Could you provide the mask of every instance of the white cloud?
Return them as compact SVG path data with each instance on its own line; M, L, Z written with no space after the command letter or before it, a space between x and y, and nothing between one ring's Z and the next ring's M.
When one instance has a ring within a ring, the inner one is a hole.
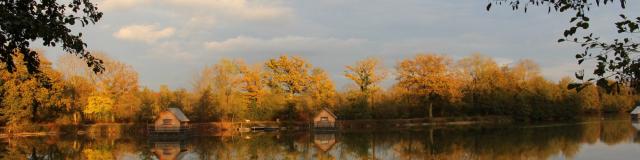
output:
M211 13L218 13L223 14L232 18L241 18L247 20L258 20L273 19L287 16L291 14L291 10L288 8L280 6L276 4L270 3L261 3L253 1L241 0L165 0L170 4L180 6L191 7L191 9L196 9L198 8L203 9Z
M192 16L186 24L186 27L193 28L205 28L213 26L216 24L215 18L210 16Z
M188 51L182 48L187 44L183 44L179 42L171 41L173 42L166 42L160 43L156 45L152 48L150 50L150 54L149 56L166 58L167 57L171 59L172 60L178 60L191 61L195 58L193 54L192 54Z
M99 2L98 3L98 7L99 7L101 11L111 11L116 10L133 8L137 6L145 4L151 1L147 0L104 0Z
M170 37L175 33L175 29L171 27L167 27L161 29L155 25L131 25L123 27L113 34L113 36L119 39L134 41L140 41L148 43L152 43L160 39Z
M277 51L284 52L309 51L317 52L325 51L330 48L345 48L357 46L367 41L365 40L352 38L348 39L326 38L312 37L292 36L278 37L270 39L263 39L252 37L241 36L221 41L217 41L205 42L204 47L213 51L225 52L249 50Z

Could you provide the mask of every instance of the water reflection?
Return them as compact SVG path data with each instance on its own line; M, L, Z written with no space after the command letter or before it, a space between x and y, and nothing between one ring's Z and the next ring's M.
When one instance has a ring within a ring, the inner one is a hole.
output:
M639 123L627 120L611 120L607 121L592 121L575 124L557 124L525 126L476 126L436 128L409 131L363 132L305 133L255 133L241 136L211 137L206 136L180 140L153 140L142 137L123 135L107 135L72 137L51 137L4 139L0 142L0 159L164 159L364 159L510 159L558 159L587 158L591 155L602 154L620 156L635 155L640 142ZM618 159L632 159L636 157L614 157Z
M153 140L151 143L153 144L152 151L157 158L161 160L179 160L184 159L187 153L188 149L185 141L179 140Z

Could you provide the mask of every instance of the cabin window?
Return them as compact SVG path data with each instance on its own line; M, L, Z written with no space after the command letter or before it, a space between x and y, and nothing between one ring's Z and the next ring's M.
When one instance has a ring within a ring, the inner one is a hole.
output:
M163 119L163 123L161 124L166 125L171 125L171 119Z
M321 121L328 121L328 117L321 117Z

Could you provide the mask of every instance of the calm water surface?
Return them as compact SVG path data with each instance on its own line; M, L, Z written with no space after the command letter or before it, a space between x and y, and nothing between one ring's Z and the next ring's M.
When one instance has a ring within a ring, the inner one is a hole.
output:
M0 159L142 159L484 159L488 160L537 159L592 159L596 160L633 159L640 158L640 125L629 120L599 120L580 123L515 126L463 126L432 128L406 131L348 132L320 133L252 133L227 137L201 136L184 139L170 139L160 140L124 135L97 135L2 139L0 143Z

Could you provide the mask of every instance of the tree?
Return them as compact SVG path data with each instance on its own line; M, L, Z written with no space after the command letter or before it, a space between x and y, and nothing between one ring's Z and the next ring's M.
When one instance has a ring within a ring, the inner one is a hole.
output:
M84 49L88 45L82 41L82 33L73 34L70 28L79 22L82 27L95 23L100 20L103 14L99 12L97 6L88 0L74 0L70 1L66 4L61 4L56 1L18 0L4 0L0 2L0 31L0 62L5 63L5 69L11 72L15 72L17 68L16 63L13 58L17 54L21 54L24 63L29 73L34 73L38 71L40 60L37 52L30 49L30 42L37 40L42 40L44 46L54 46L59 45L65 51L80 57L85 61L88 66L92 68L94 72L99 72L103 71L102 61L96 58L89 52Z
M244 63L240 65L240 71L242 75L240 80L241 86L241 91L246 99L247 103L247 109L252 118L258 117L260 104L262 98L266 93L265 89L264 91L263 76L261 66L255 65L257 66L249 66Z
M0 64L0 121L6 122L7 127L9 132L21 129L23 127L27 127L26 124L35 123L45 120L55 120L60 114L49 112L51 110L59 110L63 107L62 94L64 87L60 74L51 68L51 63L45 59L41 59L43 60L39 67L42 71L32 74L28 74L28 70L26 66L16 66L14 73L9 71L6 64ZM12 58L18 63L24 63L22 54L17 54Z
M283 55L276 59L271 59L265 63L266 70L266 81L268 86L277 94L284 94L286 101L286 109L282 115L286 115L282 118L292 119L296 118L297 112L296 104L294 102L294 97L298 97L308 91L311 79L309 73L311 66L302 59L298 57L289 57Z
M485 113L489 111L489 108L484 107L495 107L493 106L481 106L481 102L490 103L491 101L495 101L495 99L491 99L489 95L497 88L496 83L500 81L496 80L500 77L500 68L492 58L479 54L474 54L470 56L465 57L458 61L458 66L462 69L463 75L462 79L466 82L463 88L467 93L464 94L469 96L473 108L477 108L482 109Z
M67 110L73 114L74 123L79 123L81 120L82 110L87 104L88 96L95 92L97 88L97 84L89 79L95 74L82 60L78 59L74 56L69 54L64 55L59 57L56 64L56 69L62 73L62 77L65 83L65 89L64 93L67 100L65 104L67 108Z
M335 103L334 96L335 98L336 93L334 85L325 71L321 69L317 68L313 69L311 74L310 93L312 98L317 101L316 105L319 105L325 107L329 107L334 105Z
M235 60L222 59L216 64L204 68L200 75L197 76L193 87L196 89L196 93L201 94L206 93L211 95L205 96L213 99L207 99L207 104L210 103L216 105L217 109L223 117L232 120L238 117L242 112L244 106L242 100L236 100L242 98L240 94L241 86L240 84L242 76L241 71L241 61Z
M405 59L398 64L397 69L398 76L397 78L399 85L411 91L416 95L420 97L428 103L428 113L429 117L433 117L432 110L433 106L433 102L437 100L454 101L461 97L460 89L462 85L459 79L459 74L453 69L451 58L441 55L429 54L420 54L411 59Z
M147 122L151 121L158 112L156 109L160 108L159 106L157 93L155 93L150 89L146 87L145 87L139 92L138 92L137 96L140 101L140 105L139 109L135 114L135 119L133 119L137 122Z
M356 62L356 64L352 66L347 66L344 75L351 80L359 87L360 91L364 96L365 104L372 106L374 105L370 105L368 101L372 98L372 94L379 89L377 85L386 78L387 73L382 71L382 65L378 59L374 58L369 58Z
M276 90L284 93L289 99L304 92L308 89L308 85L310 81L309 71L311 67L311 65L307 63L302 59L298 57L281 56L277 59L271 59L267 61L265 65L267 69L267 78L268 86Z
M136 95L139 89L138 82L138 74L132 66L123 62L113 59L102 53L94 53L95 56L99 58L105 63L102 65L108 69L96 74L93 72L91 68L84 66L82 61L74 58L70 55L67 55L60 57L58 67L64 74L65 79L69 80L74 77L83 77L79 79L85 79L91 83L90 89L83 90L87 92L81 94L86 96L99 93L111 96L114 103L114 118L131 120L138 109L141 103ZM82 84L70 84L75 87L77 87ZM79 101L80 103L84 103L83 101ZM69 81L75 83L77 82Z
M139 109L140 102L135 95L138 91L138 74L132 66L125 63L109 57L103 54L94 54L104 61L104 66L108 69L98 74L87 74L97 85L97 92L101 92L111 96L114 102L114 117L120 119L131 119L135 110Z
M346 66L347 70L345 72L345 77L350 79L359 86L361 92L368 94L372 91L378 89L377 84L381 82L386 76L386 72L383 72L381 64L379 60L375 58L368 58L363 60L359 61L353 66Z
M100 119L106 120L110 115L112 123L114 120L113 116L114 106L114 101L109 97L111 96L101 95L93 95L95 96L90 96L88 99L88 103L83 112L90 115L94 115Z
M640 42L632 38L640 32L640 17L630 18L621 13L618 21L613 23L618 33L617 37L612 40L605 40L598 37L591 33L581 36L575 35L580 30L588 30L590 25L590 18L589 12L592 7L599 7L619 2L620 8L624 10L626 7L626 0L531 0L527 1L515 0L491 0L485 9L490 10L493 4L503 5L508 5L514 10L523 9L526 13L528 8L533 7L547 7L550 14L553 11L558 13L569 12L576 12L570 19L571 26L563 31L563 37L558 40L558 42L573 42L579 44L584 51L575 55L579 65L586 61L592 61L595 65L593 73L597 78L589 78L585 80L585 74L584 70L577 72L575 77L583 82L569 85L570 90L574 88L579 91L587 87L594 81L599 86L606 89L610 92L622 85L631 87L638 91L640 88L640 59L637 55L640 51ZM617 83L608 83L612 79Z

